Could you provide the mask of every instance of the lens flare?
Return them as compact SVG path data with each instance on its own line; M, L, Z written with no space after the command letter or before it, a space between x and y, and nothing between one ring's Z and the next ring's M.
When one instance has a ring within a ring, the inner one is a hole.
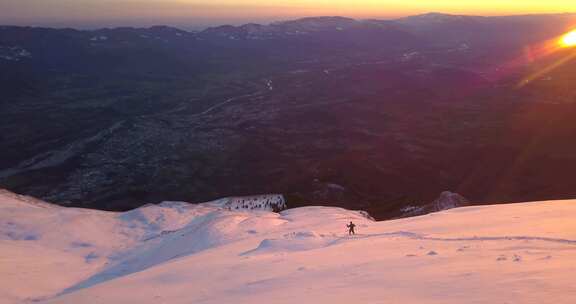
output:
M566 34L561 38L560 43L563 47L576 47L576 30L574 30Z

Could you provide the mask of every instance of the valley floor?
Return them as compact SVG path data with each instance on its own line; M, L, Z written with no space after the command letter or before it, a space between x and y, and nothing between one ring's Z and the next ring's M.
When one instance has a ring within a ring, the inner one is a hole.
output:
M164 203L158 206L147 206L124 213L116 213L58 207L3 191L0 195L0 303L155 303L234 304L251 303L459 303L576 303L576 287L573 277L576 270L576 201L556 201L460 208L419 217L375 223L358 212L326 207L310 207L287 210L278 214L265 211L227 211L214 204L189 205L184 203ZM357 235L348 237L345 226L351 220L357 224Z

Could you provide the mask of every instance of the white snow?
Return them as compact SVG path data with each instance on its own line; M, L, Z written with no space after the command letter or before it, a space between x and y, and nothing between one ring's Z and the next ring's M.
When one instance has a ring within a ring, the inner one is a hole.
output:
M576 201L559 201L458 208L425 216L375 223L360 212L328 207L309 207L285 210L278 214L263 210L238 211L220 207L213 203L195 205L173 202L146 206L129 212L117 213L58 207L7 192L0 192L0 303L24 303L32 301L43 303L196 303L401 303L405 304L450 303L576 303L573 275L576 267ZM347 236L346 225L351 220L357 225L357 236Z
M89 39L92 41L107 41L109 38L107 36L101 35L99 36L95 36Z
M265 81L266 85L269 91L273 91L274 90L273 81L268 79L266 80Z
M31 52L21 47L17 46L0 46L0 59L1 59L9 61L20 61L25 58L31 58L32 56Z
M403 62L407 62L411 61L416 58L420 56L420 53L416 51L412 51L404 54L400 57L400 61Z

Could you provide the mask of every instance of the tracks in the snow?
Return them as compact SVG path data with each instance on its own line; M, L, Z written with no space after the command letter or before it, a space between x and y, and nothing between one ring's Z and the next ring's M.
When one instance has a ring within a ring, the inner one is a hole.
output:
M384 233L376 234L358 235L350 237L345 237L337 239L334 243L349 239L361 239L377 237L402 237L417 240L440 241L454 242L461 241L537 241L550 242L571 245L576 245L576 240L557 238L533 236L484 236L462 237L449 238L435 237L430 237L416 233L404 231L400 231L396 232Z

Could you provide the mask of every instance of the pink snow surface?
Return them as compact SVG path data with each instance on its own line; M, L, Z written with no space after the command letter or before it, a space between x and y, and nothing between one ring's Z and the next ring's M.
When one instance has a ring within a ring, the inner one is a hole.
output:
M266 211L230 211L213 204L193 205L175 202L147 206L124 213L117 213L59 207L0 191L0 303L43 303L82 304L99 303L177 304L332 303L400 303L404 304L523 303L576 303L576 201L556 201L460 208L419 217L374 223L359 212L327 207L310 207L287 210L278 214ZM356 224L357 236L347 236L346 225L350 220Z

